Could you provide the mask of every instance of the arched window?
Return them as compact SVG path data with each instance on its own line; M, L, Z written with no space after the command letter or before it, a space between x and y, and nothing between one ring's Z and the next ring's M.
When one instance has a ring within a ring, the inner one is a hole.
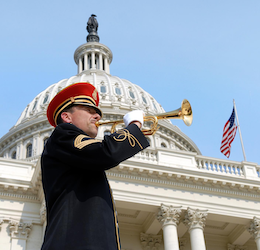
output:
M32 108L33 112L36 108L38 102L37 98L34 103L33 110Z
M16 159L16 151L14 151L11 156L12 159Z
M122 93L121 94L121 89L119 87L115 87L115 92L117 95L121 95Z
M100 92L102 93L106 93L107 92L106 87L107 86L100 86Z
M24 117L26 117L28 110L29 106L27 106L24 114Z
M32 144L28 144L30 145L27 145L26 152L26 158L32 157Z
M155 110L157 111L157 108L154 101L152 102Z
M142 99L145 104L147 104L147 102L146 98L142 95Z
M129 90L129 94L132 99L135 99L135 96L132 90Z
M50 94L46 93L44 98L43 103L44 104L48 101L49 95Z

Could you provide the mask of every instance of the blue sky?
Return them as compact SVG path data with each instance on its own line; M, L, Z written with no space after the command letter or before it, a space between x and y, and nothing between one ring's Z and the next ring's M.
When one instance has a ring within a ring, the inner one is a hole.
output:
M260 105L259 95L260 91L260 28L260 2L256 0L240 1L212 1L192 0L180 1L172 0L150 1L84 1L80 0L72 1L65 0L61 1L25 1L12 0L0 2L0 23L1 29L0 52L0 77L1 81L0 104L2 112L2 121L0 127L0 138L13 126L28 103L39 93L52 84L76 74L77 68L73 58L74 50L86 41L86 24L90 14L96 14L99 25L98 33L101 41L113 51L113 60L110 68L111 74L130 81L140 86L149 93L168 111L179 108L184 97L189 100L193 108L194 118L192 126L186 127L182 121L175 120L171 121L193 140L205 156L226 159L219 151L224 124L231 114L235 98L247 161L260 163L260 156L258 144L260 140L259 129L260 122L258 106ZM243 156L238 132L232 146L230 160L243 161Z

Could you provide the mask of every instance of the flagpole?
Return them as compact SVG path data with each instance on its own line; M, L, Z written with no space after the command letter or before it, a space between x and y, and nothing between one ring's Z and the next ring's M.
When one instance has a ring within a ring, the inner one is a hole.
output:
M246 161L246 157L243 143L242 136L239 123L237 112L234 98L233 100L234 107L237 123L237 124L239 132L241 144L244 158L244 161Z

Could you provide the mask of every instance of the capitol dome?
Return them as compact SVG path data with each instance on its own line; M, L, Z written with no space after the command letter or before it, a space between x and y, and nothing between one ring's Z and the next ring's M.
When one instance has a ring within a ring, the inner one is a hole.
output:
M100 43L98 35L93 33L88 35L86 43L78 47L73 55L78 68L78 74L67 79L62 80L50 86L39 94L29 103L20 116L17 122L9 131L9 132L0 139L0 156L7 158L20 159L26 159L33 162L42 152L44 144L52 132L53 128L47 121L46 110L49 103L56 94L64 88L74 83L81 82L88 82L94 85L99 92L100 98L100 103L99 105L103 112L103 120L115 120L122 119L123 115L131 110L140 109L144 111L146 115L153 115L165 112L161 105L147 92L137 85L129 81L110 74L110 66L113 56L111 50L106 46ZM192 140L183 133L178 127L173 125L169 120L161 120L159 130L155 135L148 138L152 147L163 147L175 150L181 150L193 152L201 154L199 150ZM110 129L108 125L104 125L99 128L99 132L97 137L102 138L104 133L108 133Z
M81 71L78 75L62 80L50 86L35 97L27 106L22 113L15 126L16 127L26 122L31 119L36 118L41 115L43 111L45 111L51 99L60 91L64 88L74 83L81 82L88 82L95 86L99 92L100 98L100 107L106 109L110 108L116 114L123 114L127 111L135 109L141 109L150 114L162 113L164 111L160 104L149 94L141 88L141 87L121 78L108 74L102 70L94 69Z

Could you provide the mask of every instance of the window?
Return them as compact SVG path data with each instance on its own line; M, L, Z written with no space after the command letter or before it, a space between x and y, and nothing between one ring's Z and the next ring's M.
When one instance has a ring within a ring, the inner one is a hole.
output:
M28 110L29 106L27 106L26 109L24 116L25 117L26 117Z
M29 144L26 149L26 158L28 158L32 156L32 144Z
M101 86L100 89L101 94L102 93L106 93L107 91L106 90L106 86Z
M43 103L44 104L48 101L49 95L47 92L44 98Z
M122 93L121 94L121 89L118 87L115 88L115 92L117 95L121 95Z
M15 150L12 154L11 158L14 159L16 159L16 152Z
M35 100L34 105L32 110L36 110L35 109L37 105L38 100Z
M147 104L147 100L146 99L143 95L142 98L142 99L145 104Z
M130 90L129 91L130 97L134 99L135 99L135 97L134 93Z
M153 100L153 105L155 110L157 111L157 108Z

